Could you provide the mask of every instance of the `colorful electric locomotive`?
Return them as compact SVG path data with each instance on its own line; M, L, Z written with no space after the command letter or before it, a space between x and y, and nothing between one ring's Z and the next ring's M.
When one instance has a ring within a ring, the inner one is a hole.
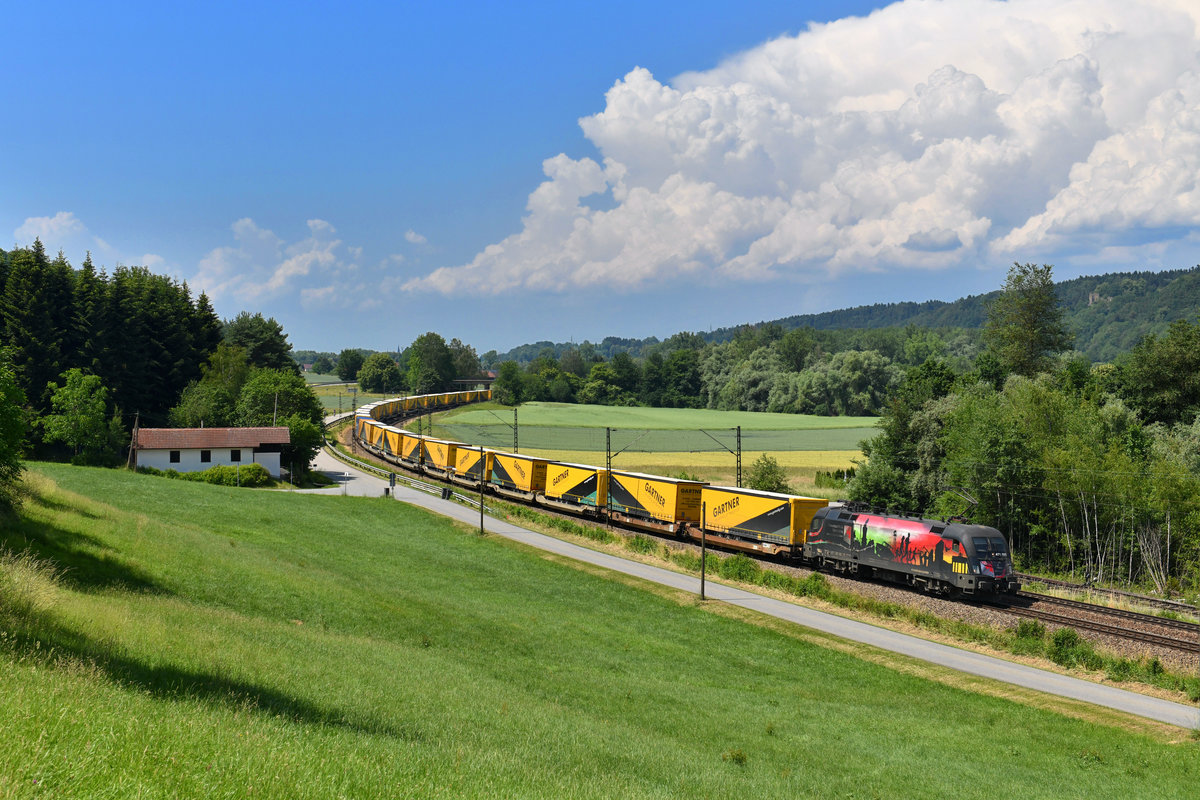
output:
M804 558L820 566L867 577L890 577L927 591L945 594L966 594L1020 591L1005 538L995 529L987 526L884 514L848 504L833 504L813 514L803 549Z

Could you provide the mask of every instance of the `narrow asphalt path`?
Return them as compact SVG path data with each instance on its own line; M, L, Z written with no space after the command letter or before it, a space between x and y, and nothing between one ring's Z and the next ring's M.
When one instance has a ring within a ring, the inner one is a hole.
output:
M706 597L768 615L813 629L957 670L1057 696L1083 701L1185 728L1200 729L1200 709L1091 682L952 647L723 585L709 580L706 585ZM484 530L546 551L690 593L699 594L699 578L599 552L521 528L504 520L485 516ZM316 493L382 497L389 482L354 469L322 451L315 460L315 468L335 478L337 486L312 492ZM481 524L478 509L399 485L394 491L395 498L474 526Z

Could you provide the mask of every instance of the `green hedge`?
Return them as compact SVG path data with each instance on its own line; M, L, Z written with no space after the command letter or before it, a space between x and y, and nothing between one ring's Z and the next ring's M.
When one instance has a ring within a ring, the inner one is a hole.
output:
M259 463L250 463L239 467L220 465L201 472L190 472L182 473L175 470L160 470L150 467L138 467L139 473L226 486L238 486L252 488L259 488L273 485L274 481L266 468Z

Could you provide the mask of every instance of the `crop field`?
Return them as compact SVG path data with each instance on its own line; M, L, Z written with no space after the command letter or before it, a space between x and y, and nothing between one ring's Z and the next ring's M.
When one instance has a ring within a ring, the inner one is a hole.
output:
M862 660L827 638L564 562L494 537L484 537L397 501L233 489L64 465L35 465L22 518L0 529L6 547L27 553L0 561L0 797L99 797L750 797L1193 797L1200 766L1196 741L1119 715L1097 713L1091 721L1054 712L1061 703L1002 688L996 695L970 692L980 680L896 659ZM992 754L985 767L962 755L964 749Z

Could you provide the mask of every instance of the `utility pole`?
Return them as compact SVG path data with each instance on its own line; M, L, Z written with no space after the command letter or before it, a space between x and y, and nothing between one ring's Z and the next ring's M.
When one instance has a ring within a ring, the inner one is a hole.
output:
M127 463L127 469L136 469L136 453L139 431L140 412L135 412L135 423L133 427L130 448Z
M700 600L705 601L706 559L706 503L702 501L701 530L701 567Z
M737 483L737 488L742 488L742 454L741 427L740 425L736 427L736 461Z

